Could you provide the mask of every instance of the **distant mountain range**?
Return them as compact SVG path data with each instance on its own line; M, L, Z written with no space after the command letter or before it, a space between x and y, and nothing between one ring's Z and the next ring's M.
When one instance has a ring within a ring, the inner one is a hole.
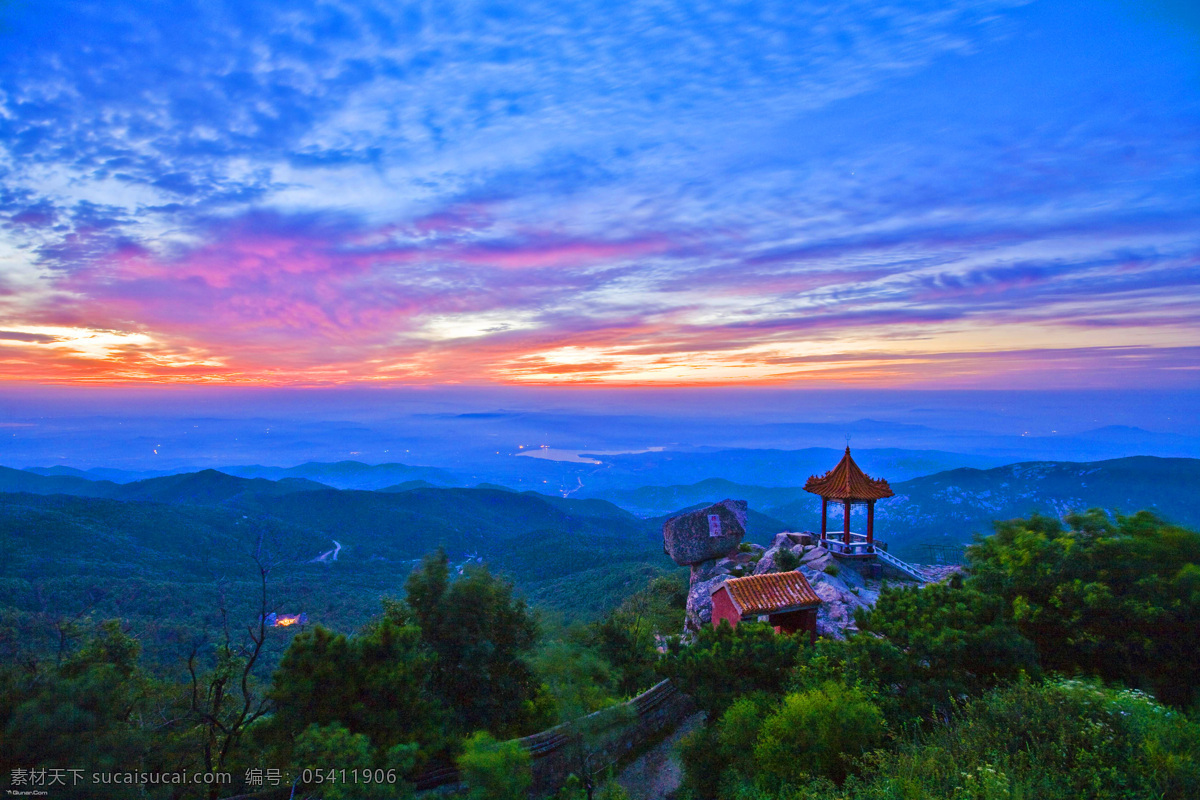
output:
M1095 462L1027 462L988 469L956 468L899 481L896 477L944 460L944 454L855 450L855 458L869 474L889 478L897 496L876 505L879 528L900 541L932 536L967 541L974 532L988 532L992 520L1028 515L1034 511L1056 514L1093 507L1125 512L1151 507L1168 519L1187 525L1200 525L1200 511L1191 500L1200 493L1200 460L1141 456ZM0 491L72 495L113 499L194 504L265 503L267 498L333 490L373 490L394 495L448 487L454 476L442 470L398 464L373 465L344 461L336 464L309 463L292 468L234 467L242 476L211 470L118 483L85 478L62 471L0 469ZM647 485L634 489L580 490L565 502L571 508L619 508L625 517L655 518L728 497L748 500L752 510L762 514L760 528L781 524L801 530L819 525L819 500L802 489L803 479L836 463L831 450L815 449L800 451L727 451L711 454L742 473L769 472L776 480L793 479L791 486L763 485L712 477L689 484ZM703 468L697 454L645 454L620 456L614 463L634 474L651 470L661 457L680 461L668 473L677 474ZM481 482L479 490L535 496L552 505L564 499L542 490L537 493ZM328 505L343 503L325 494ZM781 473L783 462L791 468Z
M286 478L276 481L261 478L245 479L212 470L150 478L124 484L103 480L92 480L64 474L46 475L0 467L0 492L26 492L34 494L66 494L85 497L210 505L229 501L245 494L279 494L328 489L326 485L302 478Z
M780 529L813 530L819 528L819 500L798 486L766 486L715 479L673 485L611 490L606 497L563 497L499 486L441 488L422 478L394 481L410 472L401 465L313 464L246 478L211 470L120 483L0 467L0 606L23 619L93 607L94 613L136 618L150 637L184 643L223 603L244 613L255 591L252 553L266 540L285 561L272 576L284 588L278 611L300 610L341 630L357 627L378 610L380 596L399 594L416 559L441 546L456 564L476 557L509 574L528 597L568 619L591 615L622 599L629 586L676 568L662 553L661 524L667 515L728 497L750 501L750 540L765 543ZM920 561L925 543L961 544L991 530L992 520L1097 507L1128 513L1147 507L1169 520L1190 527L1200 526L1200 459L1133 457L1091 463L1029 462L988 469L960 468L892 483L896 496L877 505L877 532L900 557ZM313 478L381 485L378 490L338 489ZM336 563L310 563L335 540L342 545ZM855 512L853 528L863 529L862 513Z
M1200 527L1200 460L1141 456L1094 462L1026 462L985 470L962 468L892 483L895 497L876 503L876 531L881 538L891 541L903 557L920 558L922 543L960 544L970 542L975 533L991 533L993 521L1027 516L1035 512L1056 516L1096 507L1127 514L1146 508L1183 527ZM818 530L820 523L820 499L798 487L779 488L739 484L715 478L684 486L648 486L630 491L616 491L605 494L612 502L638 514L649 515L719 497L735 497L748 500L751 506L797 530ZM863 510L854 510L851 527L859 532L866 526ZM840 515L829 523L832 528L840 528ZM888 474L869 471L884 478Z
M371 465L356 461L329 463L311 462L292 467L241 465L215 467L221 472L239 477L273 479L302 478L340 489L380 490L421 480L430 486L465 487L490 484L564 495L605 496L616 490L633 490L645 485L689 484L715 477L746 485L795 486L811 474L824 472L839 461L841 451L828 448L807 448L799 450L747 449L660 450L636 453L596 454L581 451L586 461L564 461L540 457L540 449L528 451L534 457L497 453L490 462L465 468L442 468L393 463ZM900 480L961 467L990 468L1008 462L992 457L929 450L875 449L855 449L855 456L864 469ZM59 465L22 470L42 476L128 483L169 475L200 471L195 468L182 468L172 471L129 471L106 468L84 470Z
M396 463L369 465L354 460L334 463L311 462L288 468L254 465L221 467L219 471L232 476L278 481L288 479L300 479L339 489L381 489L398 483L419 480L431 485L444 486L459 486L459 480L443 470L430 467L415 467ZM65 466L32 467L22 471L44 476L94 481L105 481L122 484L154 478L198 472L213 471L184 469L168 472L144 472L101 468L81 470Z
M412 481L422 481L430 485L448 487L464 485L460 479L445 470L429 467L418 467L395 463L369 465L354 461L344 461L335 463L323 463L311 462L289 468L256 466L237 466L220 468L222 472L245 478L258 478L276 481L289 478L310 480L339 489L351 489L374 490Z
M1055 462L1027 462L988 470L958 469L894 484L895 498L877 504L877 525L903 541L907 553L914 554L914 545L927 541L969 541L974 533L991 533L991 521L1025 517L1035 512L1053 516L1099 507L1111 513L1129 514L1148 508L1171 522L1194 529L1200 528L1200 460L1142 456L1087 463ZM782 507L774 512L786 514Z

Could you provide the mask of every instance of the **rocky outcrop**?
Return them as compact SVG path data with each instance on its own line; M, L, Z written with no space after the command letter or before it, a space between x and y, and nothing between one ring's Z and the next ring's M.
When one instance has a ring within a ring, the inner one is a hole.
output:
M705 628L711 626L712 618L712 605L711 592L728 579L731 575L724 573L705 580L692 582L689 588L685 620L685 633L696 633Z
M765 552L754 570L754 574L766 574L791 569L796 566L795 560L790 559L784 564L780 557L785 551L798 557L804 552L806 547L816 540L815 535L806 533L783 532L776 535L771 545Z
M745 536L747 507L746 501L728 499L711 506L671 518L663 526L664 550L677 564L690 566L724 557L735 551Z
M705 561L691 566L690 574L692 582L703 581L718 575L729 575L738 572L748 575L754 568L754 564L762 557L763 549L760 545L750 545L750 552L734 552L723 558Z
M694 633L712 625L712 591L732 575L763 574L780 571L780 555L786 550L800 563L796 568L804 575L822 601L817 618L818 635L842 639L855 628L854 612L859 608L873 606L879 595L881 581L866 579L855 562L835 560L827 550L817 544L819 537L812 533L785 532L776 535L768 549L756 544L748 545L748 552L728 551L719 557L683 562L691 565L691 577L686 610L685 633ZM694 518L674 527L677 548L682 558L691 558L700 550L677 546L697 537ZM664 543L670 542L668 530L672 523L694 516L704 520L704 532L707 537L707 515L717 508L727 508L726 503L740 504L744 516L745 504L739 500L726 502L670 520L664 527ZM665 544L668 553L672 553L671 544Z
M836 576L823 572L816 572L802 566L800 570L807 578L817 594L823 601L818 610L817 631L819 635L842 639L851 631L856 630L854 614L859 607L872 607L878 598L879 586L867 586L857 571L850 568L840 570Z
M738 574L751 574L757 561L762 557L764 549L761 545L750 544L747 552L734 552L723 558L710 560L692 565L685 620L685 632L694 633L711 624L712 603L711 592L728 578Z
M833 558L829 551L815 544L819 538L814 533L779 533L768 548L759 553L739 553L730 558L714 561L707 565L693 567L694 580L688 597L687 630L696 631L711 624L711 591L739 567L745 571L749 561L755 563L753 575L781 571L778 564L779 554L787 549L799 562L797 569L804 575L823 602L818 611L817 629L819 635L841 639L855 629L855 613L858 608L874 606L882 585L880 581L866 578L859 568L865 568L867 562L840 561Z

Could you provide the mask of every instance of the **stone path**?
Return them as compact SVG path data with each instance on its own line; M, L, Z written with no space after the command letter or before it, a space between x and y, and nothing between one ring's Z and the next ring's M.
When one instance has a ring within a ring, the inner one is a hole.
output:
M685 735L703 725L704 713L697 713L687 719L668 737L623 769L617 777L618 783L629 793L631 800L668 800L680 786L683 770L674 746Z

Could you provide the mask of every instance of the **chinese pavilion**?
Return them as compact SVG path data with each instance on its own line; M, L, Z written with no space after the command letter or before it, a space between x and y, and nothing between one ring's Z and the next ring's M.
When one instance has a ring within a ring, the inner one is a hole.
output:
M886 480L869 478L855 463L847 446L845 453L838 465L822 476L811 476L804 486L805 490L822 497L821 526L821 543L833 553L846 556L869 556L875 553L874 540L874 505L877 500L895 495ZM843 503L843 536L841 542L829 539L827 529L827 509L830 501ZM867 524L865 538L860 534L852 534L850 528L851 507L855 504L865 505L867 509Z

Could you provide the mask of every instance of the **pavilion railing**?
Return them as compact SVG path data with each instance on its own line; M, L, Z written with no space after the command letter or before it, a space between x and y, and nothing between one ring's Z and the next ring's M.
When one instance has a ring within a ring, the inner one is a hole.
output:
M865 536L862 541L856 541L852 538L851 544L846 544L843 540L830 538L824 540L822 544L833 553L843 555L869 555L875 553L876 549L875 545L866 543Z
M887 552L887 543L875 538L873 545L868 543L866 535L851 531L850 536L850 544L846 545L843 531L827 531L825 539L820 543L834 553L845 555L868 555L881 550Z

